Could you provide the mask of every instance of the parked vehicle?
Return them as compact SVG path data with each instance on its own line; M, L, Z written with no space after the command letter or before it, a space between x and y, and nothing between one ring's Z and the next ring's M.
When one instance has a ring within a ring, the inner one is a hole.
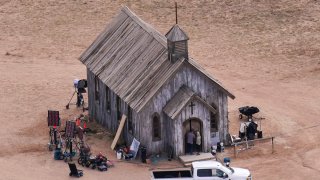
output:
M155 170L151 172L151 179L154 180L210 180L252 180L252 177L248 169L230 167L226 167L221 164L220 162L214 161L200 161L198 162L193 162L192 165L191 170L189 169L162 170Z

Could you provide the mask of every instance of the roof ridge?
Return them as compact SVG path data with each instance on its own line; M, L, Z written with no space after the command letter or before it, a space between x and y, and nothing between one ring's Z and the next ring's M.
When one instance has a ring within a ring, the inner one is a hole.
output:
M195 68L200 72L202 73L210 79L219 86L220 86L221 89L228 94L230 98L235 99L235 96L224 87L220 81L216 79L203 67L199 64L193 59L189 57L188 59L189 60L184 62L186 62Z
M158 42L166 48L167 48L167 46L166 37L162 34L156 29L151 25L148 23L144 21L132 11L126 6L123 6L121 10L123 12L126 14L135 22L145 31L155 38Z
M144 21L126 6L122 6L124 7L120 10L126 14L134 21L145 31L151 35L157 41L167 49L166 37L167 36L163 35L148 23ZM216 83L217 85L221 87L223 91L224 91L233 99L236 97L224 87L220 81L214 78L200 65L190 57L189 57L187 62L190 61L189 64L196 68L197 69L210 79ZM156 34L154 34L147 30L150 30L156 33ZM180 28L179 25L176 24L178 28ZM176 26L174 25L170 30L174 27ZM158 36L154 36L157 34Z
M209 73L204 73L204 70L191 60L187 61L187 59L181 57L179 60L172 64L168 59L167 52L167 38L159 32L151 25L145 22L127 7L125 5L112 21L99 35L80 57L80 61L87 66L87 68L93 75L97 75L96 70L101 70L98 78L120 97L135 110L139 113L161 89L166 84L177 74L186 63L201 73L202 73L211 80ZM216 80L212 80L225 92L228 92ZM149 68L149 62L154 62L158 64ZM121 68L127 66L132 66L133 60L135 63L132 68ZM105 65L104 61L108 61L112 65ZM112 71L116 69L118 72L114 73ZM135 70L135 72L129 72L129 70ZM127 73L135 73L131 76ZM147 75L149 79L142 77ZM147 86L139 86L144 83ZM137 68L143 68L138 71ZM152 41L152 46L149 45Z

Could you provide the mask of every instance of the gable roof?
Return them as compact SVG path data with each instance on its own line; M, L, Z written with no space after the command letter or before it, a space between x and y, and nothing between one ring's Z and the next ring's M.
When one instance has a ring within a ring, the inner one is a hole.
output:
M120 12L100 35L96 39L82 54L79 59L91 71L104 83L132 108L138 112L143 108L158 91L179 69L183 64L189 62L182 58L172 64L168 59L166 38L160 33L148 24L142 20L126 7L123 7Z
M169 31L169 32L164 36L168 39L173 42L178 41L180 41L189 40L189 38L184 31L180 28L178 24L175 24Z
M211 112L216 113L216 110L210 105L205 101L202 99L194 92L189 88L187 86L183 85L179 90L173 97L165 106L163 110L171 119L175 119L180 113L186 105L190 103L191 101L196 100L205 105Z

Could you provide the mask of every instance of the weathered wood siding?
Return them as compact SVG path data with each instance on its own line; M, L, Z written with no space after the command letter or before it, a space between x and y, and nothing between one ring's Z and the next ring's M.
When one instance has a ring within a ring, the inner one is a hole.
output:
M184 141L185 133L187 132L183 131L183 127L184 128L183 124L186 120L194 118L199 119L202 123L202 130L198 129L194 129L201 132L203 151L207 151L211 144L210 141L210 112L203 104L196 101L194 102L195 106L193 110L193 114L191 114L191 110L190 107L186 106L175 120L173 120L175 124L175 132L173 136L174 138L175 136L174 143L174 148L177 155L180 155L184 153Z
M185 64L172 79L167 82L139 114L132 109L133 134L132 135L128 133L128 122L125 126L123 136L128 145L132 142L133 136L140 141L142 145L147 147L149 153L158 153L162 151L167 151L168 146L174 147L174 154L179 155L184 153L184 144L183 123L190 118L199 118L202 122L203 128L202 132L203 144L203 150L207 150L211 147L210 120L210 111L201 103L195 102L194 112L192 116L188 106L184 108L178 117L173 120L166 115L163 111L163 108L171 98L172 98L182 85L186 85L202 98L210 104L215 104L219 115L219 136L222 141L226 140L226 135L228 131L227 112L227 95L221 91L219 89L212 81L200 72L195 70L193 66L186 63ZM88 82L89 110L90 116L113 133L116 132L119 123L117 115L116 99L117 95L112 91L110 89L111 97L111 109L108 113L106 107L106 87L99 79L99 92L100 96L99 101L95 101L95 77L93 73L88 70ZM153 141L152 136L152 115L157 112L160 116L161 126L161 140L157 141ZM123 101L121 99L121 110L122 114L127 114L128 105Z
M198 71L192 66L186 63L173 78L168 82L161 89L147 105L137 116L137 123L139 134L135 134L141 142L149 147L149 152L166 151L167 149L167 145L174 147L175 156L184 153L183 144L183 134L181 133L182 129L182 125L184 121L192 117L196 117L202 121L203 125L204 150L208 150L211 147L210 134L210 114L207 108L198 102L194 109L194 115L191 117L190 108L184 108L178 119L172 120L162 112L163 108L184 83L202 98L210 104L215 104L219 114L219 136L222 141L226 140L226 135L228 131L227 123L227 95L220 90L218 86L207 77ZM161 141L153 142L151 137L152 135L152 124L151 117L154 112L159 113L162 126L162 137Z
M95 105L94 92L94 80L95 76L87 67L87 83L88 89L87 87L88 93L88 108L90 121L92 121L96 120L95 107L96 109Z
M87 69L88 90L89 108L89 112L91 119L95 120L97 122L102 125L109 131L114 134L115 134L119 125L119 119L122 117L117 117L117 113L116 100L117 96L111 89L110 92L110 109L109 113L107 110L107 106L106 85L100 80L98 81L99 85L99 101L95 100L95 76L91 71ZM127 132L128 126L128 122L127 120L124 128L123 135L124 136L122 136L126 142L130 143L132 141L133 137ZM122 99L121 102L121 114L128 114L128 106ZM134 116L135 112L132 112L134 118ZM133 127L135 123L133 121Z

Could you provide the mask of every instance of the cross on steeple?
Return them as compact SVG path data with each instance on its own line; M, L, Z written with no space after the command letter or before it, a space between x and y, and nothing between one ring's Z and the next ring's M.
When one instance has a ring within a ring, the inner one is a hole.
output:
M177 9L177 2L175 2L175 6L176 20L176 24L178 24L178 20Z
M190 105L189 106L191 109L191 113L193 116L193 107L196 105L191 101Z

